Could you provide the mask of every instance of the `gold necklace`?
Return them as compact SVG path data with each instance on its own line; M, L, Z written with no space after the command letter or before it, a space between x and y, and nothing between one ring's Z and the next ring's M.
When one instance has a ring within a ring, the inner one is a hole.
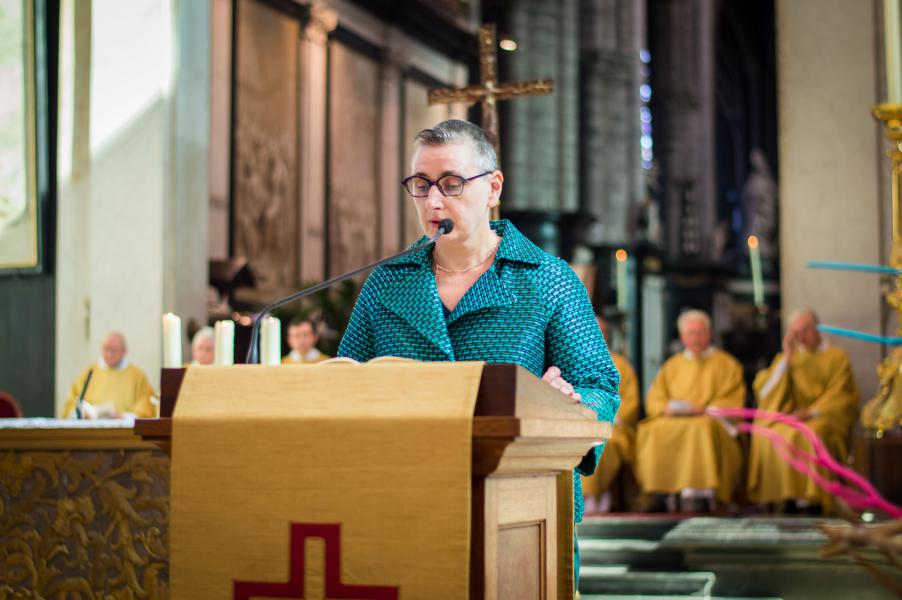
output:
M437 269L447 273L467 273L483 265L491 256L495 254L499 247L501 242L501 237L499 236L496 243L492 249L484 258L474 265L465 269L458 270L448 269L439 265L433 255L433 261L436 268Z

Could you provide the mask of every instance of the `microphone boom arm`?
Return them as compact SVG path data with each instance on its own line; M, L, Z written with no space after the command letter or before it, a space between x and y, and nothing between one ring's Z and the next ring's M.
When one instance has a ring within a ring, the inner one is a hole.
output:
M260 328L263 319L274 309L325 289L334 284L379 266L384 263L407 255L420 250L436 242L438 238L452 230L454 224L448 219L444 219L440 224L437 233L426 241L397 254L356 269L352 271L335 277L309 288L301 290L291 295L273 302L263 308L255 318L252 331L250 345L246 357L246 364L259 364L259 354L258 344Z

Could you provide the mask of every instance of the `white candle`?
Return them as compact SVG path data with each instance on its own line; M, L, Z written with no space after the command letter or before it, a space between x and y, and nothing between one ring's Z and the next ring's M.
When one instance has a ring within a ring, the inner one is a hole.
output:
M760 250L757 237L755 236L749 236L748 240L749 254L752 275L753 293L753 299L755 306L759 307L764 305L764 295L762 269Z
M222 366L230 365L234 364L234 322L230 320L222 320L216 322L214 327L215 337L215 343L214 364Z
M623 249L619 249L615 252L616 266L616 282L617 306L619 310L625 312L629 310L628 297L628 253Z
M275 366L281 364L281 340L280 319L269 316L262 322L260 341L259 355L261 365Z
M162 318L163 350L163 368L178 368L182 367L181 319L172 313L166 313Z
M902 25L902 11L900 11L900 0L884 0L884 40L887 93L887 102L892 103L902 103L902 39L900 39L900 25Z

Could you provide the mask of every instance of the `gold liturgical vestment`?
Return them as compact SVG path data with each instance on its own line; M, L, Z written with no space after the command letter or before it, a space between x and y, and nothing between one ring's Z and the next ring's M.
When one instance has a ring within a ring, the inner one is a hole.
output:
M138 417L154 417L154 409L150 401L153 390L144 373L131 363L122 368L105 368L97 364L85 369L71 386L63 412L63 417L73 417L76 401L83 389L89 370L94 371L85 394L85 401L99 407L111 404L118 414L131 413Z
M638 383L635 372L626 357L620 354L611 352L611 358L621 377L619 388L621 403L615 420L613 434L606 444L598 467L591 477L582 476L584 497L592 497L597 496L607 491L623 464L632 464L635 450L635 431L638 418L639 398Z
M647 418L639 424L637 440L637 479L646 493L675 493L687 488L716 490L717 499L724 504L729 502L736 483L742 460L741 447L719 421L707 416L664 416L664 412L670 400L681 400L699 407L741 408L744 404L745 390L740 363L725 351L710 348L699 356L691 356L684 352L673 356L664 363L652 384L646 400Z
M857 419L859 396L847 353L838 347L824 346L812 352L802 348L793 352L787 365L781 352L776 356L771 367L758 373L753 385L759 410L788 413L807 408L816 415L806 423L820 438L835 459L842 463L847 456L851 429ZM781 459L768 440L759 436L753 436L750 455L748 488L750 499L757 503L777 502L790 499L799 499L829 505L829 495L818 487L812 479L796 471ZM759 425L769 426L794 445L810 453L814 450L800 433L787 425L758 421Z

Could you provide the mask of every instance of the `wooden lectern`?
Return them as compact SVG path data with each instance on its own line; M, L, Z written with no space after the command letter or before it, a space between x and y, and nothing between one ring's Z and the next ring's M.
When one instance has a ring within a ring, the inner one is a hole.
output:
M573 599L573 511L572 470L589 450L611 436L611 423L598 422L593 410L566 397L518 365L483 364L472 418L472 441L469 573L469 597L475 599ZM188 401L180 392L186 369L164 369L162 375L161 418L136 420L136 433L170 451L172 439L172 414L176 401ZM342 367L341 378L352 378L370 365ZM311 367L285 367L281 369L310 369L329 374L330 365ZM232 367L249 374L262 372L260 367ZM431 369L441 369L446 363L431 363ZM173 465L179 460L177 449ZM173 505L179 500L174 492Z

